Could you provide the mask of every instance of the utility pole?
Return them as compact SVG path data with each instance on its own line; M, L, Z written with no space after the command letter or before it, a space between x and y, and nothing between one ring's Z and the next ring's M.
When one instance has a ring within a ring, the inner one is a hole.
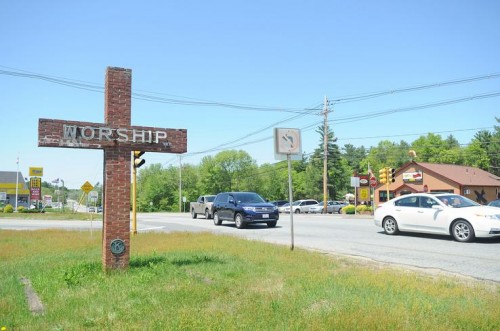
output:
M18 206L18 195L19 177L19 154L18 154L16 162L17 166L16 177L16 187L15 208L15 212L17 212Z
M324 98L324 151L323 174L323 187L324 203L323 210L326 215L327 213L328 198L327 181L327 170L328 148L328 100L326 96Z

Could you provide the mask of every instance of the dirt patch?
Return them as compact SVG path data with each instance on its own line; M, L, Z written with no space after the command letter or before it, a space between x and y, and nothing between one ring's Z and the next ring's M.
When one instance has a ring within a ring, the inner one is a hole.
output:
M25 295L27 299L28 307L32 314L35 315L40 315L44 314L45 310L43 305L40 299L34 290L31 284L30 280L24 277L21 277L20 280L21 282L24 286L25 291Z

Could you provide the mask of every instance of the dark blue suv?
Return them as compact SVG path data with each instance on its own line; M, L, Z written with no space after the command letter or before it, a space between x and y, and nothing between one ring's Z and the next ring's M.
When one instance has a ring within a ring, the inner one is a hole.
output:
M266 223L268 227L275 227L279 218L278 208L274 205L265 201L261 196L253 192L225 192L217 194L212 206L212 210L213 220L215 225L221 225L223 221L228 221L235 222L237 228L244 228L247 223Z

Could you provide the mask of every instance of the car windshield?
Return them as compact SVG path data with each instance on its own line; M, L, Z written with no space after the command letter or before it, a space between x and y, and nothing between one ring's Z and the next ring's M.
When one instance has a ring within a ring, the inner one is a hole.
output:
M255 193L239 193L234 195L235 198L238 203L264 203L265 201L261 196Z
M297 200L299 201L294 201L292 204L293 206L300 205L302 201L303 200Z
M488 204L489 206L500 207L500 200L495 200L493 201Z
M215 196L208 196L207 198L206 196L206 201L209 202L213 202L215 198Z
M457 208L462 208L474 206L478 206L481 205L465 197L458 195L441 195L436 197L443 202L446 205L450 207Z

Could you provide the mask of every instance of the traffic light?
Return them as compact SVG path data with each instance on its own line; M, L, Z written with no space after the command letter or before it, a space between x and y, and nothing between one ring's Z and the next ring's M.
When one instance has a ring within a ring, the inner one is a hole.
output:
M133 167L137 169L138 168L142 166L146 161L145 160L140 158L145 152L143 151L133 151Z
M385 184L387 183L387 179L388 171L387 173L388 168L385 168L385 167L379 170L379 183L381 184Z
M387 177L387 181L390 182L395 182L395 169L393 168L388 168Z

